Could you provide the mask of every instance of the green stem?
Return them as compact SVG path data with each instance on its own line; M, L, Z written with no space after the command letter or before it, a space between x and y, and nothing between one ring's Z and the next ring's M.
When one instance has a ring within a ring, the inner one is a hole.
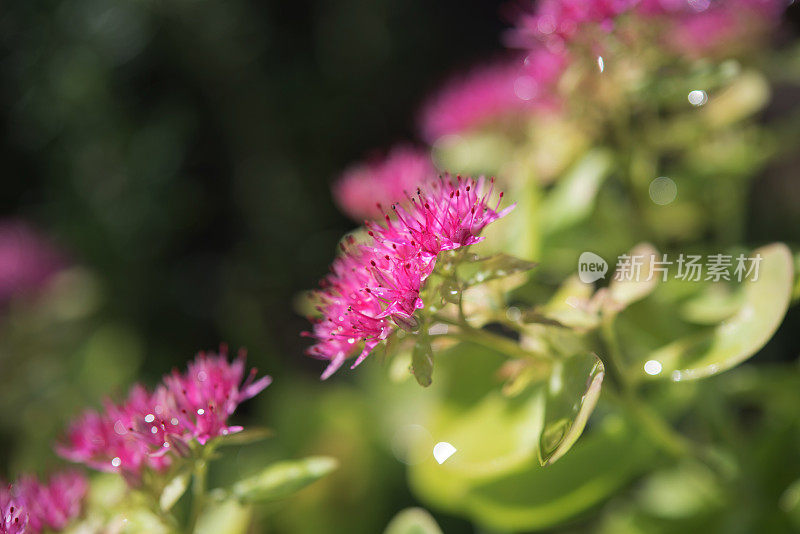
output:
M486 330L474 328L470 326L465 322L458 322L450 319L439 314L435 314L434 320L458 327L458 331L454 332L448 332L447 335L451 337L462 341L474 343L496 351L501 352L513 358L528 358L553 359L548 355L530 352L522 347L516 342L506 337L495 334Z
M187 534L193 534L196 528L200 517L205 507L206 497L206 485L208 465L204 455L195 460L194 467L192 489L192 510L190 522L188 526Z

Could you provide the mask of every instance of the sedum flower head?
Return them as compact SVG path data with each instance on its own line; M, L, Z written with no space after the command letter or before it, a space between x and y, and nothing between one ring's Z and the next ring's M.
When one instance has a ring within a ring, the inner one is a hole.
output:
M144 433L136 431L139 421L148 418L148 414L164 410L163 406L156 403L155 396L150 394L142 385L135 385L130 391L128 399L119 405L106 399L103 411L87 410L69 426L64 441L56 445L56 452L65 459L86 465L97 470L122 474L128 482L134 485L138 482L143 468L163 472L170 464L170 458L152 455L151 451L152 439Z
M378 344L390 336L398 326L413 330L416 326L415 311L425 306L420 295L425 282L434 270L438 254L481 242L483 228L508 213L514 206L499 210L502 194L492 205L494 181L463 179L458 176L454 182L449 176L421 188L405 203L392 205L392 215L386 214L382 225L374 221L367 224L369 240L365 243L358 243L350 236L342 246L342 253L333 263L330 274L322 280L316 294L320 316L312 319L313 329L305 334L316 341L307 353L329 363L321 378L329 378L350 356L356 356L352 368L361 363Z
M387 205L402 200L406 195L406 191L411 191L420 184L430 181L435 177L435 169L427 151L408 146L402 145L392 149L385 158L376 158L369 161L357 164L347 169L333 186L333 197L343 212L355 220L372 219L380 217L382 213L377 204Z
M164 377L165 396L169 403L168 411L177 419L177 425L170 424L169 431L177 434L184 439L193 439L202 445L216 437L242 431L242 426L228 426L228 419L234 412L240 403L258 394L271 383L271 376L265 376L256 380L257 369L251 369L245 378L245 352L241 351L238 357L230 363L227 357L227 348L223 347L218 354L201 352L194 361L190 362L186 373L180 373L176 370Z
M127 399L121 404L105 401L103 411L86 410L68 429L64 441L56 446L57 453L65 458L99 470L121 473L131 485L138 485L144 470L163 471L170 466L176 455L185 456L190 454L193 441L203 446L213 438L240 431L242 427L228 425L228 419L240 403L256 395L270 384L271 377L265 376L257 380L254 368L245 377L245 355L243 351L233 362L228 360L227 349L223 346L218 353L200 353L183 374L176 370L164 377L163 383L152 392L137 384L132 387Z
M83 502L88 490L88 481L84 476L76 471L65 471L52 476L47 483L40 482L36 477L29 475L20 478L15 489L18 500L23 504L28 516L28 522L27 533L36 534L45 531L60 531L67 527L69 523L81 513Z

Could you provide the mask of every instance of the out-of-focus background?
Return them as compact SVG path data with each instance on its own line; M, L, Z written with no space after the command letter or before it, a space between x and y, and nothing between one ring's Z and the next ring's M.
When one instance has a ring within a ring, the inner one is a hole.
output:
M416 108L427 93L450 74L501 49L499 2L356 0L339 1L261 2L248 0L174 1L57 0L42 3L8 2L0 12L0 155L2 166L0 249L55 248L52 268L38 277L44 284L8 279L8 286L33 288L3 299L0 337L0 476L49 469L58 464L50 445L68 420L84 406L98 406L103 395L119 398L136 379L151 385L174 366L181 367L200 349L214 349L222 342L248 349L250 363L275 376L275 383L256 400L241 407L238 420L277 428L277 436L254 453L283 457L339 447L363 447L362 475L347 480L348 468L341 470L335 497L320 487L318 499L333 499L324 531L376 532L410 499L401 464L362 435L367 402L342 385L354 378L344 374L325 384L318 383L323 364L301 354L308 342L300 337L308 322L293 311L293 299L324 275L341 235L354 227L332 203L329 185L347 164L377 147L414 137ZM276 518L284 532L296 532L305 506ZM0 261L13 265L26 260L7 253ZM322 525L305 525L306 532L322 531Z
M121 396L135 379L151 384L173 367L181 367L198 349L215 349L220 342L249 349L249 361L276 381L259 399L243 406L238 420L271 427L277 433L267 444L242 449L229 469L242 471L262 458L325 452L354 461L265 520L278 532L378 532L398 510L414 503L404 480L403 465L368 433L373 414L368 397L354 391L355 376L342 372L326 384L317 383L322 364L301 354L308 343L298 336L308 322L294 311L297 295L324 275L340 236L354 226L334 207L328 185L345 166L376 148L415 138L415 112L426 95L451 74L501 51L502 2L359 0L282 2L243 0L160 1L52 0L7 2L0 13L0 154L3 176L0 206L0 385L0 475L45 470L57 464L49 445L68 419L85 405L97 405L104 395ZM800 190L793 165L770 169L752 186L747 237L754 243L800 239ZM795 309L760 359L788 359L800 352ZM799 95L778 90L764 120ZM437 515L446 533L468 528L464 521ZM8 265L26 264L27 277L3 277ZM788 19L797 28L798 9L792 7Z

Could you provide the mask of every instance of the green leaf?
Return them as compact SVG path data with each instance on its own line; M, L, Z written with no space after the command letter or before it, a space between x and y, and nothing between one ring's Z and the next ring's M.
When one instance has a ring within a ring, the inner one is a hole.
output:
M800 479L798 479L785 490L781 496L779 503L782 510L789 515L791 521L796 527L800 528Z
M548 383L545 408L545 422L540 439L539 454L540 465L549 465L559 459L570 449L580 436L598 400L605 371L602 361L595 354L587 353L575 355L563 361L557 361L552 370Z
M682 307L681 312L682 318L689 322L704 325L710 325L717 324L733 316L740 309L742 304L741 293L732 292L728 287L722 284L712 284L706 289L689 299Z
M159 499L159 504L162 511L170 511L172 508L183 495L188 487L191 476L189 472L180 473L170 480L164 488Z
M338 467L338 462L334 458L322 456L318 457L310 457L300 460L279 462L271 465L255 476L241 480L233 485L231 489L231 494L243 502L269 502L285 498L298 491L333 471Z
M473 355L488 363L494 353L465 343L441 355L439 365L442 369L442 381L465 388L460 372L474 378L469 387L469 402L464 402L460 390L444 391L445 395L431 408L429 420L423 423L435 442L450 444L456 451L440 464L433 458L430 450L420 452L417 457L425 459L410 467L410 482L416 493L425 501L452 513L464 513L463 501L473 488L530 470L532 465L551 464L564 455L575 444L596 404L604 373L602 364L595 354L585 353L552 362L514 360L506 362L499 367L476 367L470 362ZM499 380L508 379L501 392Z
M433 517L425 510L421 508L415 507L406 509L398 513L391 521L384 532L384 534L442 534L442 530L438 525Z
M655 262L660 260L658 252L651 244L643 243L636 246L627 254L630 258L626 263L627 267L619 267L609 285L609 294L614 303L625 307L632 303L642 299L649 295L657 286L663 275L658 272L653 272Z
M433 364L433 350L427 335L418 335L412 352L411 365L411 370L418 383L424 387L430 386L432 382Z
M248 530L251 521L252 511L251 507L242 504L234 500L226 500L224 502L207 506L200 517L197 526L194 531L194 534L245 534Z
M596 310L592 310L590 300L593 293L592 285L581 282L579 278L573 275L565 281L551 298L541 309L541 313L547 317L565 326L582 329L592 329L599 325L599 315ZM527 313L523 313L523 321L527 322Z
M649 513L662 519L674 519L690 517L713 509L722 505L724 501L723 490L713 472L705 465L692 461L684 461L680 464L656 472L646 479L639 491L638 500L643 508Z
M268 428L251 427L241 431L223 436L220 437L218 443L221 446L245 445L264 440L274 435L274 432Z
M461 511L480 524L492 529L514 531L524 531L546 529L564 523L605 500L621 487L648 468L654 453L645 442L637 438L632 429L615 417L578 442L568 454L554 464L544 467L535 462L522 469L486 483L472 487L462 498Z
M465 262L460 270L460 274L466 281L466 285L474 285L483 283L492 280L531 270L538 265L536 263L525 260L504 253L500 253L488 257L471 259Z
M794 277L791 253L785 245L777 243L754 250L753 256L760 254L762 258L759 268L758 281L743 280L743 303L734 316L711 329L697 335L677 340L650 354L648 360L656 361L664 372L655 373L655 377L666 377L675 381L699 379L719 373L740 364L761 349L773 335L783 320L789 305Z
M576 164L564 178L560 180L550 194L545 198L540 212L544 234L550 234L574 225L589 216L593 210L597 193L611 166L612 160L611 155L606 151L597 149L589 152Z

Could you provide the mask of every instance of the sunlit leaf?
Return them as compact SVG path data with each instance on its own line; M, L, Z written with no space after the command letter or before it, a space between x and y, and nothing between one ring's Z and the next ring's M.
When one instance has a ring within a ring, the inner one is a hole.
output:
M713 328L696 336L680 339L650 354L648 360L658 362L659 373L647 373L676 380L689 380L701 378L721 372L739 364L757 352L772 336L782 321L789 305L794 278L792 258L789 250L784 244L774 244L753 251L753 256L761 255L758 280L743 280L743 303L734 316Z
M478 258L473 261L466 262L460 270L462 276L466 281L466 285L473 285L508 276L533 269L538 264L525 260L504 253L500 253L484 258Z
M622 259L609 286L609 293L614 302L620 305L625 306L642 299L651 293L656 287L664 274L657 272L657 262L661 260L657 250L651 244L643 243L636 246L627 254L628 258Z
M742 304L742 294L731 291L727 286L720 284L713 284L705 290L689 299L682 307L681 311L682 318L696 324L710 325L717 324L733 316L740 308Z
M258 442L268 438L274 435L274 433L270 428L248 427L247 429L220 437L218 443L221 446L245 445Z
M539 311L545 316L563 325L575 328L591 329L599 325L599 316L596 310L592 309L591 299L593 292L592 285L581 282L577 276L571 276L563 283L552 297ZM524 322L527 314L523 313Z
M268 502L284 498L300 490L336 469L338 462L333 458L320 456L291 461L283 461L271 465L255 476L241 480L233 485L230 493L243 502Z
M619 420L614 420L581 439L566 456L554 464L542 467L535 460L525 468L483 484L471 487L461 500L460 511L486 527L499 530L520 531L546 529L567 521L603 501L647 468L653 456L653 450Z
M245 534L248 530L251 521L252 513L251 507L243 504L235 500L231 499L218 504L213 504L206 507L203 512L194 531L194 534Z
M384 534L442 534L442 530L438 525L433 517L425 510L421 508L416 507L406 509L397 514L391 521L384 532Z
M563 229L579 222L590 215L593 209L597 193L611 166L612 160L611 155L606 151L597 149L589 152L574 166L564 178L559 181L553 190L543 201L540 214L544 233L549 234Z
M714 127L722 127L746 118L762 108L768 102L770 95L770 89L769 84L762 74L753 70L744 72L725 89L710 98L703 110L702 117L708 124Z
M575 355L565 360L555 362L548 382L545 409L545 421L540 440L539 460L542 465L549 465L559 459L570 449L580 436L597 402L605 372L603 364L595 354L588 353Z
M164 511L169 511L178 501L183 495L188 487L191 476L189 472L180 473L170 480L164 488L159 499L160 508Z

